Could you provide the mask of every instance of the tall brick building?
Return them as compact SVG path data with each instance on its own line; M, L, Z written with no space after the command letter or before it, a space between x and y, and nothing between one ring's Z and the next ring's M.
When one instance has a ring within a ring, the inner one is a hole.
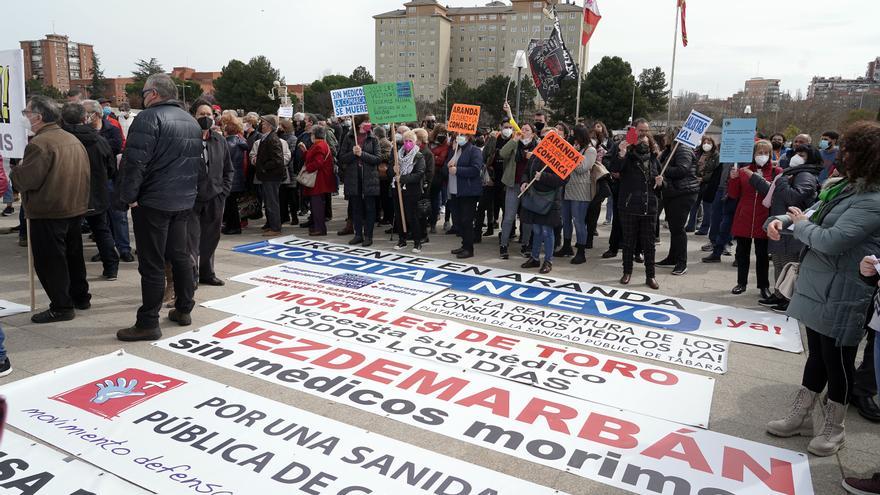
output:
M24 53L24 62L25 76L29 79L39 79L46 86L52 86L63 92L70 90L72 81L92 78L93 45L70 41L68 35L48 34L41 40L21 41L20 46Z

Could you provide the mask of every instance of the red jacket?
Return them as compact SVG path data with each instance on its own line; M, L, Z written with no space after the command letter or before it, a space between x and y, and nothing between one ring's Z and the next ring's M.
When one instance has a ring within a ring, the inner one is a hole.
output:
M6 193L9 185L8 178L5 173L4 166L4 160L2 156L0 156L0 196Z
M760 194L749 182L749 178L741 170L737 179L728 179L728 198L739 199L731 231L734 237L739 237L757 239L767 239L767 235L762 226L769 216L769 208L763 206L764 195ZM767 182L771 182L784 171L779 167L774 167L770 161L759 171ZM753 163L746 167L754 172L759 174L757 165Z
M329 146L325 140L316 140L306 153L305 158L305 168L307 172L317 172L315 184L313 188L303 187L303 196L314 196L333 192L336 188L336 183L333 174L333 158Z
M122 149L125 149L126 142L126 138L125 133L121 125L115 117L112 114L107 117L107 121L109 121L111 125L119 129L120 133L122 137Z

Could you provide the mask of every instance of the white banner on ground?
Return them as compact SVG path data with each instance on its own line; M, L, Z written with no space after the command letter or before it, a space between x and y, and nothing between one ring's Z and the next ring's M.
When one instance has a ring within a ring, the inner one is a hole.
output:
M320 335L318 342L345 345L363 354L389 352L433 362L434 369L450 367L460 372L477 371L504 380L508 380L570 396L694 426L708 427L714 384L714 378L648 365L635 361L586 352L525 337L517 337L491 330L472 328L453 322L405 313L390 313L334 298L317 298L308 294L291 292L269 287L258 287L247 292L204 304L214 309ZM225 335L213 336L221 345L238 344L239 340ZM191 332L168 340L201 339L202 333ZM269 325L272 330L281 330L277 325Z
M273 383L430 431L637 493L656 494L673 484L673 492L725 495L812 495L808 461L804 454L712 432L564 396L512 382L503 384L481 373L438 372L420 362L401 355L373 357L345 346L328 345L308 334L272 329L270 324L242 317L232 317L200 329L201 337L164 340L158 346Z
M380 275L358 273L343 269L304 263L293 262L264 268L232 277L231 280L258 286L268 286L295 291L304 291L319 297L328 296L337 297L379 308L400 309L407 308L443 290L442 286L384 277Z
M427 495L529 494L550 495L557 491L410 445L144 359L119 352L89 360L0 387L11 403L8 420L12 425L137 484L161 494L242 495L296 493L328 495L349 495L423 493ZM122 490L112 495L129 494Z
M584 317L577 314L453 291L446 291L414 305L412 309L437 315L545 337L564 342L578 344L721 374L726 373L729 344L725 341L721 341L688 334L658 330L643 326L594 317Z
M708 337L776 348L791 352L801 352L803 348L798 322L781 315L652 293L636 292L628 289L603 286L583 281L573 281L535 273L529 274L453 261L442 260L352 246L347 246L289 236L237 247L234 251L315 265L335 267L364 274L375 273L384 277L442 285L453 290L487 296L554 309Z
M5 300L0 300L0 317L4 317L27 312L31 311L31 308L28 306L19 304Z
M150 495L151 493L80 460L74 459L67 461L67 456L48 447L30 440L7 429L3 434L0 447L0 493L20 495Z

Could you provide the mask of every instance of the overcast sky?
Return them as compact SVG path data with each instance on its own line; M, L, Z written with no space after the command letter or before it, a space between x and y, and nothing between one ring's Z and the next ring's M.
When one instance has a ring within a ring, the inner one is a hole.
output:
M289 83L310 82L328 73L349 73L360 64L375 72L373 15L402 7L402 0L262 0L255 2L224 0L205 1L155 0L140 2L112 0L5 0L4 14L10 17L0 32L0 49L17 48L20 40L38 39L52 31L70 36L72 40L93 44L108 77L130 74L137 59L155 57L168 70L181 64L200 70L220 70L232 57L245 61L256 55L266 55ZM674 92L684 89L723 98L742 88L745 79L755 76L781 79L783 90L805 89L814 75L854 77L864 75L868 61L880 55L880 0L688 0L688 48L679 47ZM636 74L644 67L661 66L669 77L676 0L598 0L603 17L590 45L590 66L606 55L618 55L631 63ZM484 5L488 1L446 0L450 6Z

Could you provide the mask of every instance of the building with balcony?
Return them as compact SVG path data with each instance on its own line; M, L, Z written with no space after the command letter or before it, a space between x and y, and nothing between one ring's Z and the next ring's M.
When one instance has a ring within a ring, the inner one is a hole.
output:
M93 45L70 41L68 36L56 34L47 34L45 38L40 40L21 41L20 46L24 53L24 63L25 77L29 79L38 79L46 86L52 86L64 92L70 90L72 81L92 78L93 64Z

